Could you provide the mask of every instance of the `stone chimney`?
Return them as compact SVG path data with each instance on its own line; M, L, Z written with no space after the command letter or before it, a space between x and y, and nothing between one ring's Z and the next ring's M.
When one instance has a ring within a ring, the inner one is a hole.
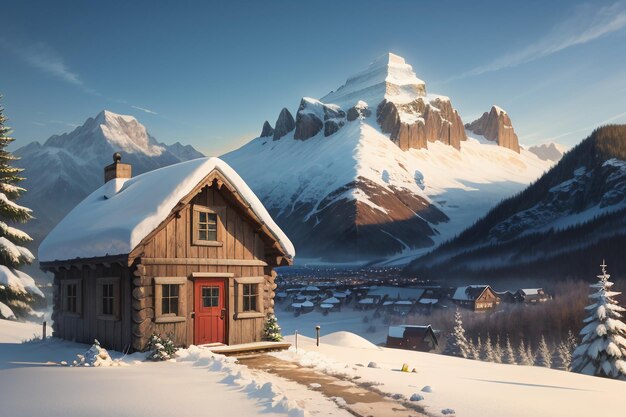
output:
M113 154L113 164L108 165L104 169L104 182L106 183L112 179L121 178L132 178L132 165L128 164L121 163L121 153L117 152Z

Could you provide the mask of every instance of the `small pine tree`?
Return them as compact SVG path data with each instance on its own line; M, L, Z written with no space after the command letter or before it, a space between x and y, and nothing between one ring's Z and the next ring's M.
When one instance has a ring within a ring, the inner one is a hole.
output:
M281 329L274 314L272 313L268 313L264 326L263 336L265 340L274 341L279 341L284 340L281 333Z
M560 369L565 370L570 370L572 355L577 343L576 338L570 329L565 340L560 343L557 348L557 354L559 358L560 365Z
M533 363L530 359L529 355L528 355L530 347L527 349L525 345L524 339L520 339L520 343L518 347L518 359L517 363L520 365L532 365Z
M455 325L452 332L450 333L446 344L446 348L444 354L452 356L456 356L466 358L470 355L470 349L469 344L466 338L461 316L459 309L457 309L455 315Z
M610 290L614 283L609 281L610 276L606 270L606 265L603 261L601 268L601 273L598 277L598 282L589 286L595 291L588 297L594 302L585 308L591 314L584 320L585 326L580 332L581 344L574 350L571 367L573 371L584 374L614 378L626 379L626 325L620 319L625 308L619 306L613 298L621 293Z
M504 351L503 362L509 364L517 364L514 351L511 344L509 336L507 336L506 343Z
M535 357L536 355L532 348L531 344L529 343L526 349L526 361L525 365L533 366L535 363Z
M477 339L476 346L475 344L476 354L475 359L478 360L484 360L484 355L482 339L481 340L480 334Z
M495 356L493 346L492 344L490 335L488 334L486 339L484 343L484 352L483 356L485 361L491 362L495 362Z
M473 343L470 338L469 347L469 352L470 358L476 360L480 360L480 350L478 347L477 343Z
M497 363L502 363L503 361L503 350L501 344L500 337L501 336L497 335L495 345L493 350L494 354L494 361Z
M16 184L23 180L20 174L23 170L12 166L13 161L20 159L5 149L15 140L10 135L10 128L5 125L6 119L3 113L4 109L0 105L0 265L7 267L5 274L13 275L8 278L9 285L0 285L0 301L15 310L16 315L27 315L30 311L30 305L42 299L43 295L38 289L32 285L33 279L18 269L33 262L34 258L30 251L21 245L32 241L30 236L14 226L18 223L24 223L32 218L32 210L14 203L26 190ZM11 285L11 281L19 283L28 283L28 285Z
M546 341L544 336L542 334L538 349L537 357L536 361L537 365L549 368L552 366L552 352L549 347Z

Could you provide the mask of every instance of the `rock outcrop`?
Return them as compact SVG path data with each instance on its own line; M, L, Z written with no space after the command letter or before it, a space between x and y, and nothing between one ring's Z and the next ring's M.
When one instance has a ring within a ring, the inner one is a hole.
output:
M506 111L494 105L489 112L485 112L480 118L471 123L465 125L465 128L478 135L483 135L487 140L495 141L498 145L512 150L518 153L520 152L519 141L512 125L511 120Z
M369 108L368 104L363 101L360 101L355 105L347 110L347 121L353 121L359 118L359 117L366 118L370 117L372 113Z
M272 137L274 134L274 130L267 120L265 121L263 125L260 137Z
M421 97L406 104L398 104L385 100L381 102L377 110L377 120L383 132L389 134L391 139L403 150L428 148L427 142L439 141L460 150L460 143L467 138L464 130L462 121L458 113L452 106L449 99L440 96L430 100Z
M326 137L331 135L338 131L344 124L346 113L336 105L326 104L314 99L305 97L301 101L296 118L295 127L294 139L301 140L306 140L316 135L323 130Z
M275 125L275 128L273 134L273 140L278 140L290 132L295 129L295 122L293 117L287 108L283 108L280 113Z

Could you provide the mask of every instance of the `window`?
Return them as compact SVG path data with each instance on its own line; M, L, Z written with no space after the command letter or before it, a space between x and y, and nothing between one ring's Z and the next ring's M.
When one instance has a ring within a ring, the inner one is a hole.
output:
M81 281L78 279L61 280L61 291L62 309L63 313L70 315L80 315L82 312L82 290Z
M262 296L263 287L262 286L265 281L264 277L247 277L235 278L237 303L236 302L237 312L235 318L237 319L254 318L264 317L263 294Z
M187 309L186 298L186 287L187 277L154 277L154 293L155 323L169 323L182 322L186 320Z
M121 297L120 290L120 277L106 277L104 278L98 278L96 285L96 302L97 318L101 320L119 320L120 312L120 301Z
M219 307L219 292L220 288L211 286L203 286L202 289L202 303L203 307Z
M193 211L193 224L192 228L193 244L207 246L222 246L222 242L220 241L219 222L220 212L223 212L224 208L222 207L214 207L210 208L202 206L194 206Z
M103 284L103 306L102 313L105 315L113 315L114 298L114 284Z
M217 213L212 213L200 212L198 226L199 240L210 241L217 241Z
M77 313L77 284L69 284L66 286L67 294L67 311L73 313Z
M243 284L243 312L257 311L258 286L258 284Z
M179 307L179 285L175 284L163 284L162 287L162 314L165 315L170 314L177 315Z

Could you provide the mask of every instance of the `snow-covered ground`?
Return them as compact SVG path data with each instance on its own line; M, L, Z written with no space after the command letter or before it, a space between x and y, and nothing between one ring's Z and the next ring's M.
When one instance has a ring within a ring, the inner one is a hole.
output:
M122 360L127 366L100 368L88 368L45 365L46 362L72 361L79 354L85 353L89 346L55 339L44 341L20 342L41 334L41 325L0 320L0 416L22 417L53 416L71 417L76 416L186 416L262 416L267 417L312 415L346 417L351 416L319 393L297 384L261 373L248 370L245 366L234 363L234 359L214 354L205 349L194 347L181 351L177 360L165 362L138 362L143 354L135 354ZM123 357L121 353L111 352L114 358Z
M358 381L375 383L377 388L388 394L400 394L407 398L417 393L425 398L418 403L426 407L426 411L434 415L442 415L441 410L452 409L458 416L469 417L559 417L578 417L598 415L604 404L613 403L609 415L619 415L617 402L626 391L626 382L586 376L569 372L536 367L489 363L434 354L377 347L366 340L346 332L328 335L322 338L320 347L315 347L315 339L299 337L299 349L273 354L279 358L296 361L305 366L312 366L326 373L344 375L349 378L357 377ZM404 363L418 372L414 373L399 372ZM379 368L367 367L370 362L374 362ZM427 386L431 387L432 392L422 391ZM286 340L293 342L293 335Z

